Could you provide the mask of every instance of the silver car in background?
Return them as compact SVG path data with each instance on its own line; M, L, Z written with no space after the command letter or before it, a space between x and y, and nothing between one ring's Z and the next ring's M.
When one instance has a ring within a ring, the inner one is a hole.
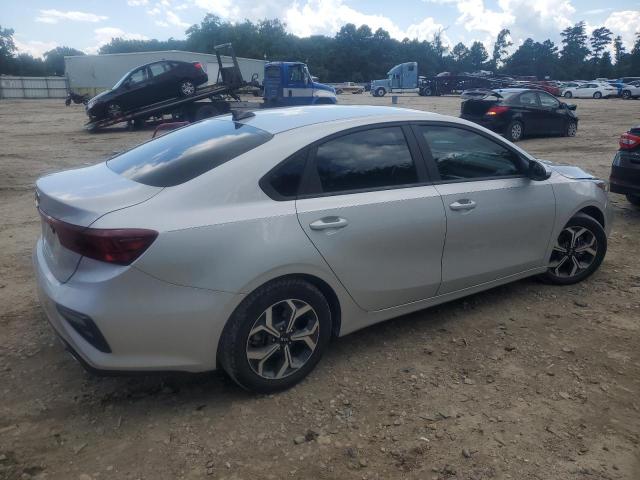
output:
M286 388L306 377L324 353L332 336L345 335L372 324L533 275L559 285L582 281L597 269L605 255L611 218L605 183L577 168L542 162L490 131L461 119L413 110L365 106L314 106L265 110L234 119L231 115L205 120L150 141L95 166L40 177L35 190L43 227L33 257L41 303L56 332L80 361L91 369L115 371L163 370L204 371L222 367L241 387L265 393Z

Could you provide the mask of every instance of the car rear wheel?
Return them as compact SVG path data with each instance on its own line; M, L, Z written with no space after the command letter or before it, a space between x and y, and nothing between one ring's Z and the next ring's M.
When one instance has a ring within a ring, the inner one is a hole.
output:
M626 197L628 201L632 204L636 206L640 206L640 195L628 194L627 193Z
M572 92L568 91L564 93L564 97L567 98L572 98Z
M593 94L593 98L595 99L599 99L602 98L602 93L600 92L596 92Z
M541 275L542 280L552 284L565 285L573 284L584 280L597 270L604 258L607 250L607 241L606 234L602 226L593 218L584 214L578 214L570 220L557 237L551 255L547 272Z
M573 137L576 136L577 132L577 123L574 121L569 121L567 124L565 131L565 136L569 137Z
M281 279L265 285L257 289L244 300L232 315L224 331L218 352L220 363L231 378L242 387L253 392L268 393L283 390L291 387L303 379L315 366L328 346L331 335L331 311L323 294L313 285L305 281L296 279Z
M195 86L193 82L189 80L184 80L180 83L179 88L179 92L180 96L184 97L188 97L194 95L196 90Z
M523 124L519 121L516 120L509 123L506 130L506 138L513 142L516 142L522 139L524 132L524 128Z
M628 90L624 90L621 95L623 99L631 99L631 92Z

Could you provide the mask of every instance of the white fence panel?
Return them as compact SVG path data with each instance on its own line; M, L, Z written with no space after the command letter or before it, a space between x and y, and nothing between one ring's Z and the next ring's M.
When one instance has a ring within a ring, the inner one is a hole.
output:
M0 76L0 98L65 98L67 95L67 79L64 77L28 77L6 76Z

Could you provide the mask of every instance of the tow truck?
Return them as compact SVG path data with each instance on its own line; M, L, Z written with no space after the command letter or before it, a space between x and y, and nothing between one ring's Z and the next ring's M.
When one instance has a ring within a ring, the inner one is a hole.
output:
M126 111L117 116L91 121L85 124L85 129L91 132L126 121L130 130L143 124L148 119L153 118L162 120L165 115L170 115L175 122L191 122L222 114L229 113L232 109L239 112L258 109L293 105L326 104L336 103L335 89L313 81L306 65L300 62L272 62L265 64L265 77L263 102L251 102L241 101L240 94L244 92L257 91L260 87L255 73L248 82L243 79L239 64L231 43L214 46L218 67L218 76L215 84L202 87L189 97L177 97ZM232 59L232 64L224 66L221 54L225 50Z

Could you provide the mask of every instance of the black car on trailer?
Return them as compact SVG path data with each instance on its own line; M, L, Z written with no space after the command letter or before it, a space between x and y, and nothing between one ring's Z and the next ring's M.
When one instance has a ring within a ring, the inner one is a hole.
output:
M619 142L619 149L616 153L613 162L610 177L610 191L614 193L625 194L630 203L640 207L640 125L632 128L621 136Z
M467 99L462 101L460 117L477 123L498 133L504 134L508 139L515 142L521 139L526 135L552 135L575 136L577 132L578 118L574 112L576 107L560 101L545 91L534 89L512 88L481 91L476 95L466 95Z

